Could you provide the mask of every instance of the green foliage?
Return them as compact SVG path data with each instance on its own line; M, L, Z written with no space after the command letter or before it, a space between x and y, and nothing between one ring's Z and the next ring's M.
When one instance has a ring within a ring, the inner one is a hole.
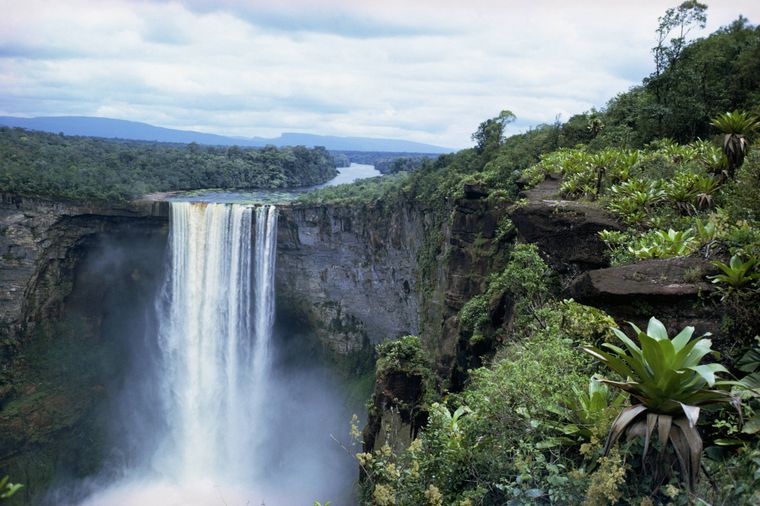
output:
M554 427L563 436L551 438L542 443L541 447L549 447L560 444L573 444L588 443L598 436L599 427L607 427L626 399L625 395L621 393L614 394L605 384L592 376L587 389L580 389L576 386L572 387L573 395L568 395L560 406L552 406L547 409L559 416L560 422L547 422L548 425Z
M421 347L418 336L407 335L394 340L389 340L383 343L377 345L376 349L378 357L376 364L377 375L381 376L393 371L402 371L409 374L429 375L429 367Z
M744 111L733 111L719 114L709 123L726 135L748 136L756 132L760 125L760 120L754 116Z
M328 203L340 205L362 203L371 204L392 202L404 186L408 179L408 175L404 172L392 175L363 179L354 183L330 186L302 194L298 199L298 202L313 204L324 204Z
M705 38L686 44L682 37L676 37L676 46L671 46L666 38L662 40L665 51L661 60L663 65L645 80L644 84L618 96L609 103L602 119L609 126L625 125L631 129L629 142L639 147L656 138L669 137L681 142L688 142L700 138L708 138L711 134L710 119L722 112L733 110L753 110L760 102L760 30L741 17L736 21Z
M743 165L737 171L736 180L727 182L725 189L725 202L724 206L732 222L743 220L754 222L760 222L760 148L750 151Z
M694 327L686 327L671 340L663 324L653 316L649 322L646 333L631 323L641 347L618 329L613 330L626 349L607 343L602 345L607 351L594 347L584 347L585 351L603 363L623 380L601 380L630 394L638 403L621 411L613 424L606 444L605 453L625 434L641 437L644 441L643 459L646 457L651 437L657 427L661 451L671 443L680 464L681 478L689 490L693 490L699 470L699 465L702 449L702 441L696 427L701 407L730 402L732 397L725 389L713 388L722 384L716 381L716 373L729 371L718 363L700 364L704 357L713 352L710 340L703 337L692 339Z
M0 479L0 500L9 499L24 486L20 484L9 482L9 478L7 475Z
M499 352L492 365L472 371L472 379L463 392L431 406L428 423L406 452L395 453L388 447L372 453L359 454L358 459L368 477L364 485L365 502L375 504L431 504L430 497L438 497L441 504L482 504L491 505L540 500L564 504L579 503L588 482L585 474L574 471L575 462L584 460L576 446L557 441L562 426L577 422L574 413L569 420L556 413L560 409L573 410L566 405L567 392L586 392L591 365L574 343L583 331L583 322L596 322L610 317L572 301L548 302L536 309L536 318L525 320L515 331L518 337ZM531 250L526 247L514 260L514 265L533 265L536 261ZM587 422L596 416L595 407L588 404ZM531 280L534 274L523 273L521 278ZM582 414L584 401L580 400L578 409ZM532 298L536 291L530 290L525 294ZM605 423L611 421L611 409Z
M692 230L680 231L669 229L668 231L656 230L643 234L636 238L634 244L628 246L628 251L634 258L639 259L668 258L681 256L685 256L696 250L698 244Z
M677 7L667 9L666 14L658 19L659 23L657 31L658 45L652 50L655 58L656 74L660 74L664 70L676 62L686 44L686 35L695 27L704 28L707 19L706 15L707 5L701 3L694 0L686 0ZM675 32L676 37L670 37Z
M737 369L747 374L739 382L734 390L734 394L740 397L744 402L745 412L747 419L744 423L741 432L751 436L755 436L760 433L760 337L756 337L756 344L746 352L739 360L736 365Z
M760 272L756 272L756 267L760 261L756 258L751 258L743 262L739 255L734 255L729 259L729 264L719 261L715 261L711 262L714 266L719 268L723 273L710 277L711 281L716 284L723 284L728 285L728 290L739 290L747 287L760 278Z
M749 149L749 142L747 138L756 132L760 126L760 119L757 118L744 111L734 111L720 114L711 121L711 125L715 127L723 133L723 150L728 161L728 177L734 179L736 170L743 164L746 155Z
M0 172L0 191L24 195L84 201L123 201L152 192L212 188L277 188L307 186L325 182L336 174L334 160L324 148L307 149L303 147L246 149L235 146L219 147L108 140L85 137L74 137L0 127L0 158L3 162Z
M571 299L562 300L562 313L563 317L562 328L570 337L576 340L595 343L599 343L611 341L614 337L612 330L616 325L614 319L602 310L594 307L578 303Z
M611 187L607 199L607 208L622 219L625 224L632 225L644 222L652 217L655 206L663 201L668 194L660 188L660 180L646 181L639 179L632 179Z
M490 321L489 308L494 305L507 293L514 302L515 319L519 324L525 321L531 321L539 317L538 309L546 303L550 293L547 281L548 267L538 253L537 245L531 244L516 244L512 252L509 261L503 271L491 274L485 292L469 300L460 311L459 317L462 328L471 331L473 339L481 339Z
M661 502L684 503L694 498L661 476L655 479L640 470L651 445L668 471L681 456L681 478L693 489L697 441L695 407L721 405L731 397L714 378L722 366L700 362L677 365L668 361L669 343L675 356L676 344L693 347L691 357L712 351L708 340L692 339L688 328L671 341L656 326L643 339L641 357L613 345L612 320L602 312L570 301L553 301L547 284L548 270L532 247L519 245L505 270L492 274L484 291L464 305L459 315L461 328L474 339L497 334L505 343L488 366L474 370L463 391L432 402L428 423L406 452L394 452L390 447L359 456L368 478L364 485L365 500L377 504L519 504L532 502L566 504L624 501L637 505L643 494ZM611 100L606 109L574 116L564 124L543 125L504 140L484 121L479 146L424 165L379 200L392 202L399 194L429 210L432 231L419 261L424 277L434 272L443 249L441 229L454 202L463 197L463 183L478 183L491 190L490 202L500 202L517 196L517 184L533 186L552 173L562 176L562 197L595 200L629 226L628 230L602 232L614 262L694 254L760 256L757 219L760 214L760 150L751 150L732 182L713 177L728 168L728 159L711 139L710 118L727 110L755 110L760 101L760 31L742 19L704 39L688 43L679 28L699 22L700 5L689 1L661 18L660 68L640 86ZM626 374L608 380L629 390L638 389L656 408L622 408L622 397L587 379L596 372L576 346L587 339L626 366L640 360L645 380ZM719 475L721 490L697 490L701 497L711 494L717 504L741 503L753 494L753 463L760 458L755 444L729 455L724 465L735 475ZM603 435L608 433L616 409L626 414L615 422L617 439L623 426L640 432L638 453L611 444L605 457ZM513 299L516 308L510 324L497 328L492 314L502 301Z
M472 136L472 140L476 142L476 150L480 153L486 153L491 152L496 149L502 144L504 135L504 130L508 124L512 122L516 119L514 114L508 110L503 110L497 117L487 120L480 124L477 130Z

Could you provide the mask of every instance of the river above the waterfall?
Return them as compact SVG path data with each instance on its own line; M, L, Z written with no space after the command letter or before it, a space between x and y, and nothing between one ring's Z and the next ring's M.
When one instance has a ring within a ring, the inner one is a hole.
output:
M339 167L337 176L323 184L303 188L273 189L232 190L214 189L209 189L167 194L164 199L172 201L207 202L214 203L263 204L281 203L296 199L299 195L321 188L351 183L358 180L381 176L382 174L372 165L353 163L348 167Z

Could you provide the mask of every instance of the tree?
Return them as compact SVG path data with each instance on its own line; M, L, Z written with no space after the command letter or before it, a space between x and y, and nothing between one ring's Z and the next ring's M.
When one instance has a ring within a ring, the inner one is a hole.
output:
M658 136L663 136L663 121L667 108L663 97L673 82L662 78L663 72L667 69L672 69L686 44L686 36L695 27L704 28L706 23L706 12L707 6L694 0L686 0L676 8L669 8L663 17L658 18L659 24L657 30L657 44L652 50L654 56L656 71L650 80L654 86L656 102L655 114L657 118L657 128Z
M472 140L476 142L476 148L479 153L487 153L499 147L502 143L504 139L504 132L506 125L515 121L516 117L510 110L503 110L497 117L486 120L479 125L478 129L472 136Z
M663 17L658 18L659 23L657 31L658 43L652 50L654 55L656 68L656 75L660 75L664 69L671 65L676 61L686 44L686 36L696 26L703 29L706 24L706 14L707 6L695 0L686 0L676 8L669 8ZM672 33L676 35L668 41Z

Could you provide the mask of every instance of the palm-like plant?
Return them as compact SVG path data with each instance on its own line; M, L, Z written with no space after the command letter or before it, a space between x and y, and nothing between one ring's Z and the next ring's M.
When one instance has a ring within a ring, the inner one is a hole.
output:
M653 316L649 322L646 333L631 323L641 347L618 329L612 329L626 349L607 343L601 345L609 351L590 346L583 349L621 377L622 381L606 379L601 380L625 391L639 402L622 410L613 423L605 447L605 455L624 433L631 437L641 437L644 441L643 458L646 458L653 433L657 430L661 456L668 445L672 447L680 466L682 482L692 491L697 478L703 445L696 426L701 407L732 401L731 393L721 388L728 383L716 381L716 373L728 371L718 363L699 364L705 356L714 352L711 348L711 341L704 336L691 339L695 328L687 326L671 340L663 324Z
M711 121L711 125L717 128L724 134L723 143L723 150L728 160L728 176L733 179L736 171L742 164L749 148L749 142L746 137L756 132L760 124L760 120L746 112L734 111L720 114Z

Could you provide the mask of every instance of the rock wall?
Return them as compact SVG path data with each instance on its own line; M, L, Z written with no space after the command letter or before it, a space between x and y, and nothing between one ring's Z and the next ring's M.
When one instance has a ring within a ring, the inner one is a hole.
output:
M118 208L97 208L3 195L0 199L0 402L0 476L7 474L26 485L12 500L20 504L37 503L40 494L55 477L81 478L97 472L110 446L105 419L111 397L130 362L129 353L145 325L145 307L152 306L163 263L166 240L168 205L154 202L140 202Z
M31 331L37 323L47 321L59 315L61 304L68 293L79 250L86 238L118 226L129 226L153 228L164 226L168 217L168 204L164 202L140 201L113 207L93 207L41 200L4 194L0 196L0 341L8 345ZM0 364L4 356L0 351Z
M379 342L409 334L420 335L432 361L440 364L441 373L446 378L457 360L458 346L458 324L456 314L466 301L481 291L488 275L504 258L508 237L495 241L498 222L507 210L490 205L483 194L476 194L436 209L424 208L414 201L403 201L397 205L291 205L281 207L279 218L277 273L278 310L299 318L315 329L327 350L343 355L361 351Z
M424 238L425 216L412 206L391 209L381 206L290 205L281 207L279 216L278 253L276 268L276 288L278 312L303 320L315 330L326 348L334 353L345 355L364 350L371 344L408 334L417 334L420 326L417 269L417 254Z

